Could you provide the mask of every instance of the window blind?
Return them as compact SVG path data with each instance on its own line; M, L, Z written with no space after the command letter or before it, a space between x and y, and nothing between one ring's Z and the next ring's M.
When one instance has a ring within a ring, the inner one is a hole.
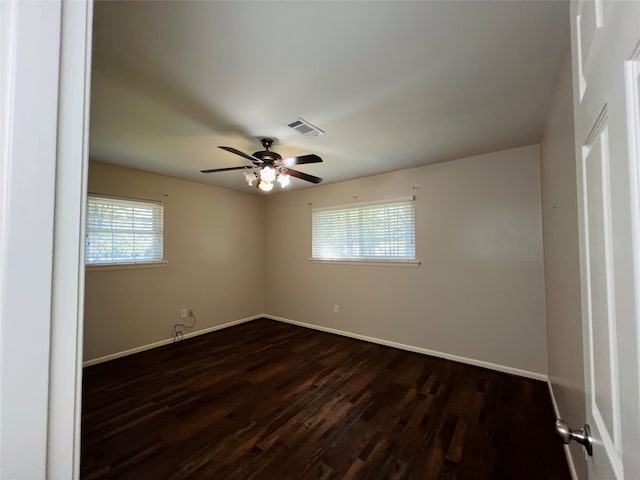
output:
M312 259L325 260L415 260L415 212L413 199L403 200L312 210Z
M89 194L88 198L85 249L85 264L151 263L163 261L163 204L159 202L118 198Z

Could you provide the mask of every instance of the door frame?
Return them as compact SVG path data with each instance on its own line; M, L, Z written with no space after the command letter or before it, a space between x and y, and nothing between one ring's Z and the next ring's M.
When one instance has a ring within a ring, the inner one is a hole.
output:
M46 2L10 1L0 2L0 39L2 58L0 65L0 99L2 103L0 139L0 359L0 478L79 478L84 275L83 242L88 156L89 104L93 5L91 1L53 0Z

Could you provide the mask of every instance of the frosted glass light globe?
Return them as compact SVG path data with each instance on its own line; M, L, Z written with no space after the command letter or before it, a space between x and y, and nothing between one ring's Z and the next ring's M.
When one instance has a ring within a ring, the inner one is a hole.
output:
M259 184L259 188L264 191L267 192L273 189L273 183L267 181L263 179L262 179Z
M284 188L289 185L290 181L290 176L286 174L280 174L277 179L277 180L282 188Z
M266 166L261 170L260 175L261 179L267 182L273 182L276 178L276 170L268 166Z

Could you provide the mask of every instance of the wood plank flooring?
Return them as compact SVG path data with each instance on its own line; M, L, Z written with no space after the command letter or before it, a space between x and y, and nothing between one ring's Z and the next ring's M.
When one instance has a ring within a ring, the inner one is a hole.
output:
M554 416L546 384L475 367L268 320L255 321L84 369L81 478L88 479L337 479L525 479L545 480L570 478L563 450L553 431Z

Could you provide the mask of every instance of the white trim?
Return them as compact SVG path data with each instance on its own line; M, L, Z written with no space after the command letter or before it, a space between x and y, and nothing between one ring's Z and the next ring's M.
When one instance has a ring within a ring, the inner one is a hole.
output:
M421 261L417 260L384 260L362 259L356 259L352 260L346 259L331 259L309 258L309 263L324 264L349 265L364 266L385 266L408 267L418 267L421 265Z
M128 270L137 269L163 268L168 265L168 261L164 260L159 262L149 262L127 263L119 263L97 264L86 264L85 268L87 272L96 271Z
M263 313L186 334L182 337L185 339L223 329L258 319L263 318L343 336L413 352L459 362L470 365L477 366L500 372L541 381L549 382L548 376L544 374L469 358L445 353L424 348L367 336L293 320L269 314ZM171 338L86 361L82 364L85 367L105 362L172 343L175 339Z
M367 336L340 330L292 320L264 313L263 317L269 319L330 333L344 336L404 350L442 358L467 364L481 367L500 372L537 380L548 382L548 376L544 374L502 365L436 351L424 348Z
M568 444L564 444L563 446L568 465L572 480L579 480L571 452ZM556 419L562 418L560 414L559 409L555 397L552 384L548 378L547 383Z
M0 333L2 337L0 348L0 478L39 480L47 479L48 431L58 418L49 416L50 371L58 365L50 356L52 319L52 270L54 250L54 214L58 126L58 109L61 45L61 0L45 2L0 1L0 102L1 106L0 161L1 186L0 205ZM25 319L28 331L19 332L20 319ZM60 426L65 426L68 411L63 411ZM69 334L72 342L76 339L73 332Z
M49 418L46 479L78 479L80 470L80 446L83 324L85 272L84 267L84 227L87 181L91 60L91 43L93 8L92 2L77 2L64 0L61 7L60 84L59 88L54 234L52 303L51 316L49 403L48 410Z
M87 192L87 199L90 197L97 197L109 200L109 199L122 200L132 202L145 203L149 203L164 206L164 201L145 198L141 198L102 193L91 192Z
M384 205L404 202L408 202L415 201L415 195L400 197L387 199L364 202L357 202L346 204L322 207L312 208L312 212L324 211L331 210L337 210L353 208L376 205Z
M625 87L628 98L633 107L627 109L628 139L628 146L631 207L631 228L634 253L640 250L640 170L639 166L640 160L640 90L639 86L640 74L640 42L639 42L629 60L625 62ZM640 318L640 282L636 281L634 290L635 308L635 319ZM634 254L633 259L634 278L640 278L640 255ZM636 327L636 345L640 345L640 329ZM640 350L638 349L636 355L636 366L640 367ZM640 368L635 372L640 376ZM637 383L640 384L640 378Z
M170 344L174 342L174 337L167 339L115 353L89 360L83 362L83 367L86 367L102 363L119 358L166 345ZM186 334L184 334L183 339L187 339L193 337L234 326L268 316L260 314L218 325Z
M554 413L557 419L560 419L561 417L559 410L554 394L551 382L550 380L547 380L548 387L550 395L552 401L552 405L554 410Z

